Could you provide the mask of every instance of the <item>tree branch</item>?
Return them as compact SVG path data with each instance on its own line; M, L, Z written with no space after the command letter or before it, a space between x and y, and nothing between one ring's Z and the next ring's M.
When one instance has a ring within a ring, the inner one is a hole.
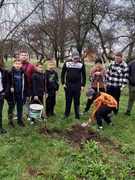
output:
M12 32L20 26L27 18L31 16L31 15L38 7L38 6L44 2L44 0L40 1L42 2L39 2L33 10L20 22L10 31L4 39L3 42L5 42ZM5 0L3 0L3 1L4 1Z

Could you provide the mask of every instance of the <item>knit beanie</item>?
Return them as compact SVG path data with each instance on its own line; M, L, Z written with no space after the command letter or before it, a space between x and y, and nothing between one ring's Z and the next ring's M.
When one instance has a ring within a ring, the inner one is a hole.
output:
M97 63L101 63L102 65L102 60L99 56L97 59L96 57L95 64Z
M86 96L89 96L87 97L92 96L93 96L95 92L95 90L93 88L89 87L88 88L86 92Z

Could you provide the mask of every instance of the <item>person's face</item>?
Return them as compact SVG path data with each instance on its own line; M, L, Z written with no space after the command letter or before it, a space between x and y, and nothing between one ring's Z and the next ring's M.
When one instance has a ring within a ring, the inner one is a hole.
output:
M14 66L16 70L20 70L21 66L22 66L21 62L15 61L17 62L14 62L13 66Z
M97 69L101 68L102 64L99 62L98 61L95 65Z
M44 66L42 65L40 65L36 67L36 70L41 73L43 72Z
M22 53L20 54L20 58L22 61L26 61L28 57L27 53Z
M72 61L76 63L79 59L80 58L78 58L71 58L74 60Z
M87 98L91 100L93 96L90 96Z
M48 63L48 68L49 70L53 70L54 68L54 64L52 63Z
M122 59L122 57L120 56L115 56L115 60L116 64L117 64L121 63Z

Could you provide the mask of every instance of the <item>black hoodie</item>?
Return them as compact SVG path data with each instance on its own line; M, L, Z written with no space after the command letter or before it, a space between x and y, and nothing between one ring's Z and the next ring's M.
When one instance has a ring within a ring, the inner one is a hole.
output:
M53 70L54 71L46 70L45 72L46 86L47 93L52 90L58 91L59 87L58 80L58 76L57 72Z

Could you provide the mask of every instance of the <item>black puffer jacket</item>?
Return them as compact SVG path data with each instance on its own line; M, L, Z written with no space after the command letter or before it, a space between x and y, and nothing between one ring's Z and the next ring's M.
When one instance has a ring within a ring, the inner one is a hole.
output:
M6 96L9 92L9 83L8 74L8 70L4 68L0 67L0 71L2 76L2 82L3 88L3 92Z
M39 73L36 69L31 76L32 82L31 92L32 96L43 96L45 92L45 77L43 73Z

